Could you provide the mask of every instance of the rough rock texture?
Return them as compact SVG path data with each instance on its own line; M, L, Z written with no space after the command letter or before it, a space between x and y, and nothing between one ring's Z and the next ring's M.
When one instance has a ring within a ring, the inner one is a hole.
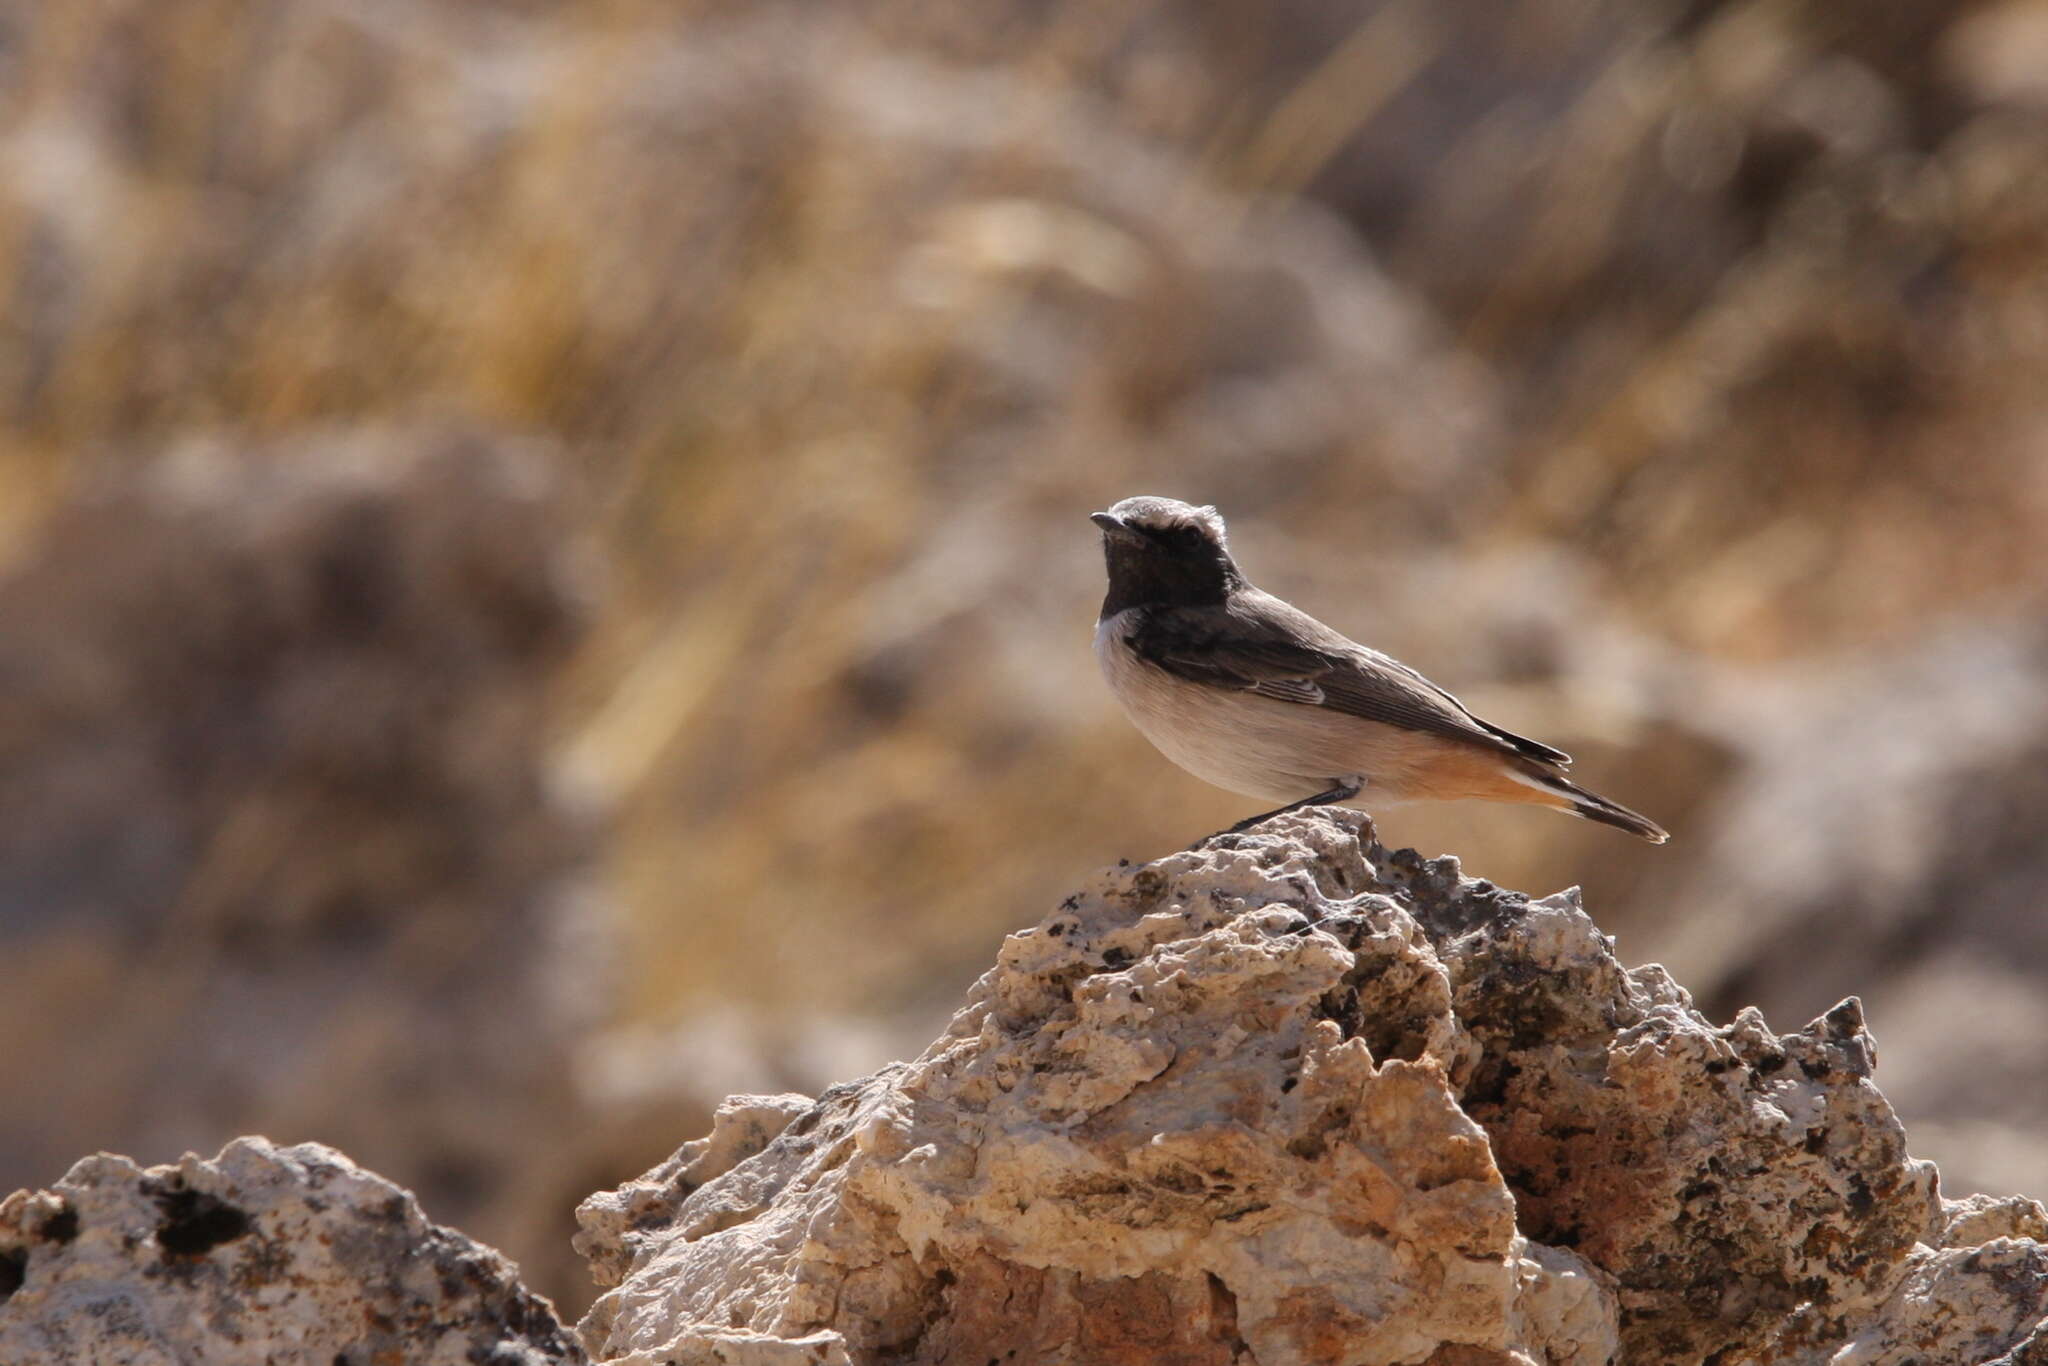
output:
M794 1096L735 1098L705 1138L637 1182L585 1202L579 1246L609 1290L580 1328L593 1356L629 1361L1366 1363L1820 1361L1985 1360L2026 1337L2048 1311L2040 1207L2024 1201L1941 1204L1933 1167L1908 1159L1903 1131L1870 1079L1876 1051L1853 998L1798 1032L1775 1035L1754 1010L1717 1029L1660 967L1626 970L1571 893L1534 901L1372 842L1364 816L1326 811L1291 816L1150 865L1111 870L1034 929L1011 937L950 1028L923 1056L805 1102Z
M2027 1198L1944 1200L1871 1078L1876 1050L1853 998L1796 1033L1773 1034L1754 1010L1714 1028L1660 967L1625 969L1571 893L1534 901L1374 842L1365 816L1329 810L1294 814L1146 866L1110 869L1034 929L1012 936L944 1035L919 1058L822 1094L733 1097L709 1133L639 1180L585 1202L578 1245L607 1292L580 1326L580 1349L498 1255L426 1220L409 1194L323 1147L238 1140L215 1160L142 1170L124 1158L90 1157L53 1188L0 1201L0 1360L11 1366L161 1363L614 1362L627 1366L847 1366L991 1362L1122 1366L1637 1366L1921 1366L2048 1362L2048 1211Z
M458 1232L429 1223L411 1194L316 1143L284 1148L249 1137L230 1144L211 1163L189 1155L179 1165L145 1168L108 1154L84 1159L50 1190L17 1192L0 1204L0 1360L11 1366L153 1366L202 1361L208 1366L263 1366L303 1362L327 1366L536 1366L585 1360L548 1305L521 1286L511 1262Z
M1757 1358L1791 1366L1929 1366L1949 1362L2013 1366L2048 1361L2048 1213L2033 1199L1974 1196L1947 1203L1927 1243L1914 1248L1884 1301L1849 1323L1846 1335L1839 1324L1816 1334L1811 1314L1792 1315L1780 1336Z

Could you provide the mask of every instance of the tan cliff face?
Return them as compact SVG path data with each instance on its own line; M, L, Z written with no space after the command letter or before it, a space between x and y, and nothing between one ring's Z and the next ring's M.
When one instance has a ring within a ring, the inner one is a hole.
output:
M1614 1363L2023 1361L2048 1338L2048 1213L2028 1199L1945 1201L1875 1083L1876 1049L1853 998L1801 1029L1779 1035L1754 1010L1716 1028L1661 967L1626 968L1572 893L1533 900L1376 842L1365 817L1320 808L1153 863L1103 871L1034 927L1010 936L942 1034L916 1058L808 1096L733 1096L709 1133L639 1179L584 1201L577 1245L604 1292L572 1338L502 1257L430 1222L410 1195L328 1149L240 1139L216 1159L145 1170L121 1158L91 1157L50 1188L0 1201L0 1358L15 1366L192 1358L229 1366L275 1360L869 1366L976 1361L1318 1366L1607 1366ZM604 1124L602 1113L563 1112L563 1125Z

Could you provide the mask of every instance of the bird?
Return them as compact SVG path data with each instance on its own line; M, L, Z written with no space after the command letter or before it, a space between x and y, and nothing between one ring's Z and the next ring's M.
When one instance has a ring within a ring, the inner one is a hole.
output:
M1316 805L1351 804L1369 809L1426 800L1475 799L1546 806L1662 844L1669 836L1657 823L1568 779L1569 754L1481 720L1446 689L1382 652L1363 646L1247 580L1230 555L1223 519L1214 507L1140 495L1090 515L1102 534L1108 580L1093 647L1109 688L1138 730L1173 763L1210 784L1278 806L1230 827L1235 834L1283 812Z

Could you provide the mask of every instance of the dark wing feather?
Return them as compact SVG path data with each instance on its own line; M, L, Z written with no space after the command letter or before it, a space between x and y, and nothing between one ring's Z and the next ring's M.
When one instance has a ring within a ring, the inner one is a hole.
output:
M1323 707L1373 721L1498 749L1551 765L1569 765L1568 754L1479 720L1450 694L1400 662L1348 640L1285 603L1255 590L1236 594L1226 607L1147 609L1128 636L1132 648L1146 661L1188 682L1250 692L1284 702Z

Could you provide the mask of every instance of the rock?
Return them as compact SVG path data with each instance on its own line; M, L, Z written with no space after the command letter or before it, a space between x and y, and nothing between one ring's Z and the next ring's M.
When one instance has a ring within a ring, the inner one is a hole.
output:
M0 1360L14 1366L83 1362L615 1362L622 1366L868 1366L976 1362L1273 1366L1615 1366L1624 1362L1863 1366L2048 1362L2048 1211L2028 1198L1943 1200L1872 1080L1877 1051L1853 997L1799 1031L1776 1035L1753 1009L1716 1028L1661 967L1624 968L1572 892L1533 901L1375 841L1366 816L1328 809L1289 815L1144 866L1104 872L1035 928L1010 937L949 1027L921 1056L822 1094L732 1097L700 1138L639 1180L585 1201L577 1247L606 1291L571 1339L501 1256L425 1219L411 1195L325 1148L238 1140L215 1161L149 1169L106 1155L81 1161L57 1187L0 1202Z
M944 1035L916 1060L828 1091L812 1104L738 1097L713 1133L639 1181L585 1202L579 1246L608 1290L579 1329L592 1356L625 1360L1018 1361L1307 1363L1725 1361L1833 1350L1869 1331L1925 1330L1929 1304L1961 1295L1973 1308L1938 1335L2002 1351L2041 1317L2039 1296L1999 1292L2043 1255L2041 1209L2029 1201L1940 1204L1933 1167L1908 1158L1903 1130L1871 1080L1877 1052L1853 998L1797 1032L1776 1035L1754 1010L1713 1027L1660 967L1626 969L1571 892L1537 901L1459 876L1456 863L1381 849L1363 815L1317 810L1097 879L1034 929L1012 936Z
M785 1094L773 1096L734 1096L716 1109L711 1135L684 1145L672 1158L635 1183L616 1192L601 1192L584 1201L579 1210L580 1231L573 1242L577 1251L588 1259L592 1276L599 1285L616 1285L625 1273L626 1249L633 1231L654 1221L672 1218L681 1199L761 1151L812 1104L808 1097Z
M1977 1194L1960 1201L1946 1201L1930 1244L1914 1248L1887 1298L1846 1326L1816 1333L1809 1315L1792 1315L1768 1359L1786 1366L1912 1366L1951 1360L1985 1366L2024 1366L2048 1361L2048 1216L2038 1202L2023 1198L1994 1199Z
M0 1356L10 1366L137 1366L204 1361L209 1366L266 1366L283 1361L358 1366L398 1361L425 1366L566 1366L586 1360L545 1302L518 1284L516 1267L488 1247L428 1221L411 1194L318 1144L279 1147L248 1137L229 1144L216 1159L147 1168L108 1154L83 1159L50 1190L17 1192L0 1205Z
M617 1281L581 1328L594 1355L652 1362L705 1351L704 1332L737 1329L793 1343L832 1333L852 1360L1233 1361L1421 1360L1440 1349L1473 1348L1479 1360L1610 1361L1619 1310L1603 1278L1573 1252L1524 1240L1484 1131L1459 1108L1455 1088L1479 1063L1479 1046L1451 1012L1453 982L1417 921L1377 888L1345 817L1292 819L1269 834L1111 874L1035 930L1011 938L946 1035L919 1059L825 1094L756 1153L721 1173L697 1165L728 1142L720 1130L644 1180L585 1204L583 1245L601 1281Z
M2048 1243L2048 1211L2037 1201L2023 1197L1995 1198L1974 1194L1960 1201L1944 1201L1943 1222L1937 1245L1944 1248L1957 1248L1987 1242L1995 1238L2021 1238Z
M1412 864L1411 897L1419 919L1445 936L1444 959L1457 989L1457 1015L1485 1049L1463 1103L1488 1132L1528 1236L1573 1247L1616 1280L1631 1359L1693 1360L1744 1347L1801 1304L1854 1306L1882 1292L1937 1213L1933 1167L1907 1160L1904 1131L1869 1078L1876 1052L1853 997L1800 1032L1775 1036L1752 1009L1724 1028L1712 1027L1659 967L1623 971L1606 940L1569 895L1522 906L1473 925L1472 890L1442 864Z

